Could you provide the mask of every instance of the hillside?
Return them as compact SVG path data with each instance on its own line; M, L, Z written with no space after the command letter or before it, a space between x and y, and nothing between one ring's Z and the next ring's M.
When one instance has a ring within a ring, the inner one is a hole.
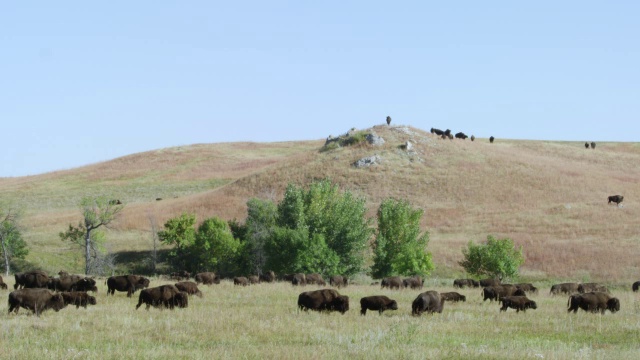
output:
M306 184L315 179L328 177L340 186L366 198L372 217L382 199L389 197L408 199L413 205L424 209L423 226L429 232L438 276L455 276L463 272L457 264L461 257L461 249L470 240L481 241L489 234L511 238L523 247L526 259L522 275L533 278L552 277L561 279L627 281L640 277L637 259L640 255L639 232L635 221L639 218L640 209L633 200L640 196L640 146L636 143L598 143L596 149L585 149L583 143L497 139L492 145L487 139L444 141L427 132L413 127L384 125L362 130L375 133L386 140L382 146L363 144L320 152L325 140L275 143L237 143L203 144L145 152L79 168L27 177L0 179L0 195L25 207L23 235L31 247L29 261L55 273L61 268L80 270L81 262L69 245L61 242L57 234L81 218L76 204L83 195L103 195L123 201L126 205L123 215L108 235L111 252L120 252L122 262L135 252L142 256L151 248L150 217L160 223L183 212L196 212L199 219L212 216L242 220L246 215L245 203L251 196L279 200L287 183ZM354 161L374 153L382 158L381 164L363 169L352 167ZM622 194L626 197L620 207L607 204L607 195ZM401 147L407 140L413 143L413 150L408 152Z

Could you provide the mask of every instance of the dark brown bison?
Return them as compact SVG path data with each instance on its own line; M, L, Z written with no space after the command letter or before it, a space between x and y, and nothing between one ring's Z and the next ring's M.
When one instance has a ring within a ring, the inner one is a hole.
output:
M398 289L400 289L404 287L403 279L397 276L393 276L395 277L391 277L383 278L381 282L381 288Z
M76 291L71 292L60 292L63 297L65 305L75 305L77 309L81 306L87 309L87 305L96 305L96 297L87 294L87 292L81 291L83 292Z
M199 297L203 296L202 292L198 289L197 285L195 282L187 281L183 281L175 284L176 288L180 291L184 292L190 295L195 295Z
M366 315L366 310L378 311L380 315L386 310L397 310L398 306L396 301L391 299L386 296L370 296L361 298L360 302L361 306L361 315Z
M459 301L466 302L466 296L463 295L456 292L447 292L443 293L440 293L442 300L445 301L457 302Z
M589 149L589 143L587 142L586 141L584 145L586 149Z
M250 284L256 284L260 283L260 279L258 275L252 275L248 277L248 280Z
M391 121L392 120L390 116L387 116L386 118L386 122L389 126Z
M8 289L8 286L4 282L2 278L2 276L0 276L0 289Z
M265 282L272 283L276 281L276 276L274 272L273 271L269 271L269 272L261 274L260 275L259 277L261 282Z
M515 284L516 287L521 289L527 293L538 293L538 290L533 284L529 283L521 283L519 284Z
M489 141L491 142L489 143L493 143L495 139L494 136L490 136Z
M234 285L247 286L249 285L249 280L245 277L234 277L233 281Z
M330 276L330 285L339 288L348 286L348 278L345 276L340 275Z
M475 136L473 135L471 135L470 140L473 142L475 140Z
M194 277L195 281L197 284L202 283L206 285L217 284L221 283L220 282L220 278L213 272L200 272L202 273L197 273Z
M620 310L620 303L618 299L610 296L609 294L600 292L589 292L589 293L570 295L568 302L568 312L572 311L576 313L579 307L585 311L594 313L600 311L602 315L607 310L614 313Z
M526 309L537 309L537 305L535 301L529 299L525 296L505 296L500 299L502 306L499 311L505 311L509 308L515 309L517 312L521 311L526 312Z
M189 280L192 274L185 270L177 272L174 272L170 274L170 278L174 280Z
M455 138L462 139L462 140L466 140L467 137L468 139L468 136L462 132L460 132L455 134Z
M555 295L563 293L564 294L569 294L577 293L579 284L577 283L563 283L559 284L556 284L551 286L550 293L551 295Z
M431 128L431 133L440 136L444 134L444 131L441 130L436 128Z
M298 306L300 310L329 311L338 311L343 314L349 310L349 297L341 295L334 289L323 289L319 290L306 292L301 293L298 298Z
M48 289L60 292L79 291L92 291L97 292L96 281L92 278L83 277L78 275L69 275L66 273L60 272L63 274L56 278L49 278L47 285Z
M320 274L314 273L310 274L306 274L305 279L306 277L306 283L309 284L314 284L322 286L326 286L326 282L325 281Z
M488 279L483 279L479 280L479 283L480 287L495 286L501 285L501 281L498 279L490 278Z
M479 282L477 280L471 279L455 279L453 285L453 286L457 288L472 287L476 288L480 286Z
M427 291L419 294L412 304L412 315L418 316L422 314L423 312L432 313L436 312L441 313L443 309L444 303L441 298L439 293L435 291Z
M146 310L149 310L150 306L161 308L165 307L166 308L172 309L176 306L183 308L188 307L188 293L179 291L178 288L173 285L164 285L156 287L140 290L139 301L136 307L136 311L143 303L146 304Z
M618 205L622 202L624 197L620 195L614 195L608 197L608 204L610 204L612 202L616 203Z
M639 290L640 286L640 281L637 281L632 284L632 290L633 292L637 292Z
M71 291L89 291L98 292L95 279L86 277L79 279L71 288Z
M66 306L62 295L53 292L47 289L37 288L27 288L23 289L15 290L9 294L8 301L9 308L8 313L14 312L17 313L20 307L31 310L38 316L44 311L48 309L52 309L58 311Z
M108 286L107 295L115 295L115 290L122 292L127 292L127 297L129 297L139 289L143 289L148 287L150 283L149 279L145 277L137 275L123 275L119 276L113 276L108 278L106 282L107 288Z
M502 284L504 285L493 286L489 286L484 288L482 293L483 297L483 301L490 300L490 302L494 300L499 301L502 297L509 296L524 296L526 295L524 291L511 284Z
M595 142L591 142L591 148L594 149L595 149L596 145L596 143Z
M293 286L302 286L306 285L306 277L304 273L297 273L295 274L294 274L292 279L291 281Z
M47 288L49 280L49 276L45 272L41 271L32 271L30 272L18 273L14 274L15 279L14 290L20 288Z
M416 289L422 289L423 287L424 281L425 280L418 276L415 276L403 279L403 287L407 288Z
M594 292L598 292L609 293L609 291L607 287L603 285L595 283L580 283L578 287L578 292L581 293Z

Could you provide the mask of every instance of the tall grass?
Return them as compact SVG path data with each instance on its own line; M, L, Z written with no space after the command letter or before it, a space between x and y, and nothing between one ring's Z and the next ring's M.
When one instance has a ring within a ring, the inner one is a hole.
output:
M227 280L218 285L201 287L204 298L192 297L187 309L166 310L135 308L138 293L127 299L125 292L107 297L104 284L97 295L98 304L87 309L68 307L58 312L48 311L37 317L22 309L18 315L2 313L0 325L1 358L100 359L183 358L187 359L236 358L298 359L341 358L375 359L390 358L422 359L426 358L549 359L599 358L606 359L636 359L640 348L637 341L640 334L640 305L637 295L625 290L613 292L621 301L622 307L619 313L602 315L586 313L566 314L566 296L551 297L547 288L530 297L538 303L538 309L519 314L512 310L501 313L496 303L482 302L479 289L457 290L468 297L465 303L447 303L442 314L410 316L410 307L419 290L392 291L369 285L353 285L338 291L350 297L350 309L346 314L332 313L301 312L295 307L299 292L318 289L310 286L298 288L287 283L261 284L248 287L237 287ZM370 295L386 295L398 301L399 310L386 312L381 316L373 311L362 317L359 312L359 298ZM453 291L450 279L430 280L424 290ZM152 287L169 282L158 279L152 279Z

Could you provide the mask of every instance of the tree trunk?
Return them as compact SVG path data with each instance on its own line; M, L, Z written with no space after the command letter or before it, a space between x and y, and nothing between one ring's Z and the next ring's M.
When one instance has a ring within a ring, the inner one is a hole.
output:
M90 236L91 232L91 229L87 229L85 235L85 275L89 275L90 267L90 254L91 240Z
M5 270L6 268L5 276L8 277L9 275L10 269L9 256L6 245L4 239L2 239L1 244L2 244L2 248L5 264Z

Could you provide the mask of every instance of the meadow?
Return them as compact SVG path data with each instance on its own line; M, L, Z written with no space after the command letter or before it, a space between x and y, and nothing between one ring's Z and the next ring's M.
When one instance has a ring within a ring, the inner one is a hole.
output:
M421 291L380 289L377 285L351 285L338 291L350 297L350 310L343 315L335 313L301 312L296 307L298 293L321 288L315 286L297 287L281 282L240 287L227 280L218 285L200 285L204 297L191 297L188 309L135 309L139 292L127 299L126 293L117 292L115 296L107 296L104 279L100 279L96 305L84 308L67 307L58 312L47 310L39 318L22 308L17 315L6 313L7 307L0 307L0 357L10 359L44 358L49 359L140 359L163 358L190 359L353 359L464 359L637 359L640 352L640 296L628 287L613 288L612 293L621 300L621 311L614 314L567 313L567 296L549 296L550 283L535 283L540 289L539 294L528 295L538 303L538 309L517 313L511 309L501 313L497 303L483 302L479 289L453 289L451 279L430 279L426 281L424 290L457 291L468 297L465 303L446 303L442 314L411 316L411 303ZM398 302L400 309L383 313L369 312L364 316L360 315L359 298L372 295L386 295ZM174 282L152 277L151 287ZM14 279L5 279L11 289Z

